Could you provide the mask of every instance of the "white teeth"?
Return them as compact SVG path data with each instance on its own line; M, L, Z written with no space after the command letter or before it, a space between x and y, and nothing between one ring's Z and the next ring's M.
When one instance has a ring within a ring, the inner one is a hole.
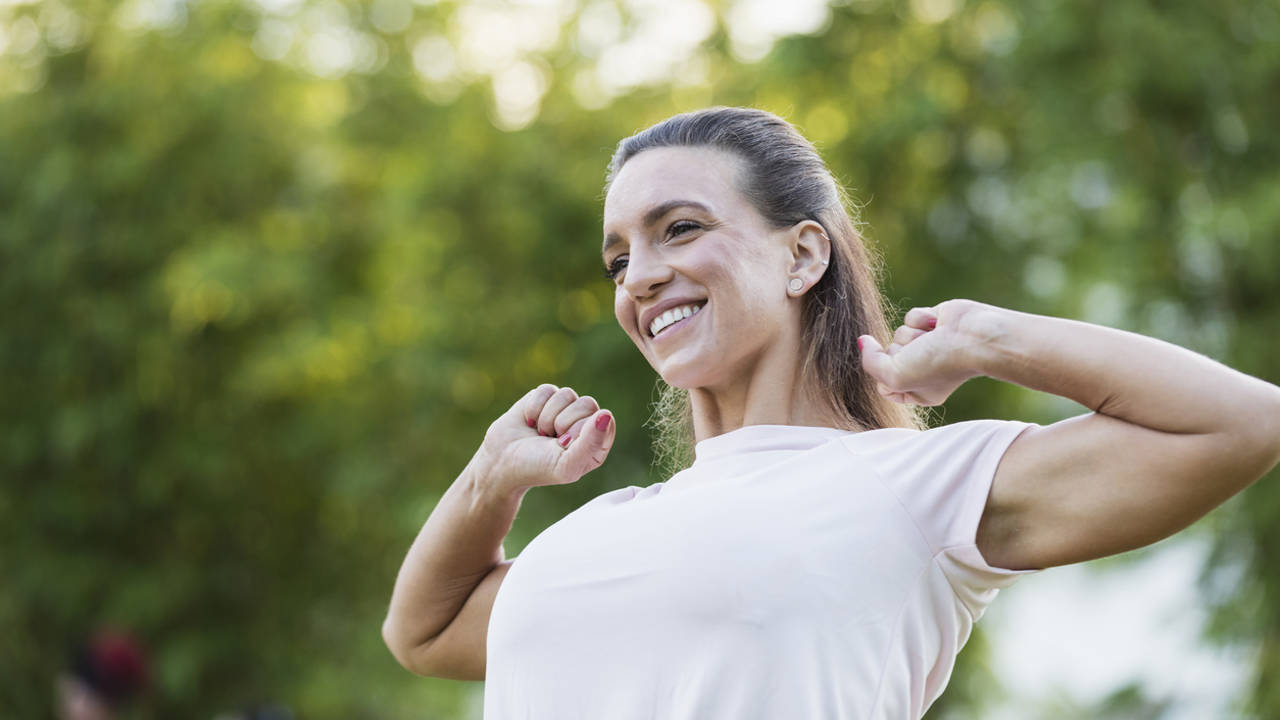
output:
M659 332L682 319L688 318L697 313L701 309L701 305L686 305L667 310L651 322L650 329L651 335L656 336Z

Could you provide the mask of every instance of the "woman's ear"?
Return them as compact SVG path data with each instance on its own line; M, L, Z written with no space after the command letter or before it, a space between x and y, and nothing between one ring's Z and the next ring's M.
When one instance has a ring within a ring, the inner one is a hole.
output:
M828 265L831 249L830 239L823 227L813 220L805 220L793 225L788 234L789 246L791 253L791 264L788 272L790 278L799 278L801 282L802 292L817 283L825 272Z

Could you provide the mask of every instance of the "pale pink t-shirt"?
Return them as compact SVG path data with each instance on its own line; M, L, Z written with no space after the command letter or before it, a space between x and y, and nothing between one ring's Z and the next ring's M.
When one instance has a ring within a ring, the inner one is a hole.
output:
M484 720L737 720L773 718L904 720L919 718L947 685L958 652L997 591L1024 573L989 567L975 546L975 535L997 464L1012 440L1033 422L976 419L921 431L894 428L860 432L801 426L749 426L697 443L695 464L662 483L621 488L594 498L536 536L516 558L496 597L488 629Z

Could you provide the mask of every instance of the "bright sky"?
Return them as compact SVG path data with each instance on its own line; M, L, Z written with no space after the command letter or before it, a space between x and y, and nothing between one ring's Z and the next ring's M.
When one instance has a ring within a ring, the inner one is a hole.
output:
M989 720L1025 720L1053 715L1034 715L1028 710L1064 696L1079 704L1093 704L1131 683L1140 683L1151 700L1170 700L1170 710L1161 720L1223 720L1238 716L1230 703L1247 695L1250 659L1244 652L1210 647L1201 639L1207 613L1196 581L1208 556L1208 539L1183 533L1127 558L1050 569L1021 579L997 598L980 624L988 633L993 649L992 666L1010 697Z
M411 51L426 94L438 102L452 101L465 83L488 80L492 91L495 125L506 130L520 129L536 119L542 98L550 84L551 69L541 55L566 39L591 63L570 79L575 97L583 107L598 108L629 89L674 78L680 84L697 85L706 81L707 63L699 48L715 29L715 16L709 4L703 0L477 0L457 4L446 27L426 32L411 30L415 7L434 6L437 0L374 0L369 6L369 21L386 36L402 35ZM296 62L322 77L377 69L381 39L353 29L349 10L337 2L290 0L253 0L265 17L254 40L254 51L267 60ZM748 63L764 58L777 39L792 34L817 32L830 20L827 0L736 0L725 14L731 49L738 59ZM129 0L121 10L122 18L137 25L167 25L181 19L183 0Z

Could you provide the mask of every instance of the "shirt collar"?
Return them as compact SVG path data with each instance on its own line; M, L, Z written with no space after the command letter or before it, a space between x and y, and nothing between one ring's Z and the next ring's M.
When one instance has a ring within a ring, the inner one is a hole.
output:
M836 438L850 434L854 431L826 427L764 424L744 426L728 432L697 442L695 446L695 465L719 458L757 452L786 450L801 451L817 447Z

